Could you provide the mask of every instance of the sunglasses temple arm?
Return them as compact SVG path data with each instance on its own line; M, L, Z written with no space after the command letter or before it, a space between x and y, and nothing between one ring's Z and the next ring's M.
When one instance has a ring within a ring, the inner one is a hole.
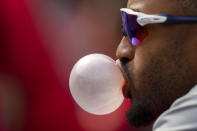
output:
M160 15L162 16L166 16L167 18L167 20L162 24L169 24L184 23L197 23L197 17L187 16L180 16L166 15Z

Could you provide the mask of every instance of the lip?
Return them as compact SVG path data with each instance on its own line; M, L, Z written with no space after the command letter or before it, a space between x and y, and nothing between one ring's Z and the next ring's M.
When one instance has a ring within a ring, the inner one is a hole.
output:
M123 68L122 68L120 60L118 60L120 59L116 60L116 64L119 68L122 73L125 80L122 90L122 92L125 98L132 98L129 86L129 84L127 76Z

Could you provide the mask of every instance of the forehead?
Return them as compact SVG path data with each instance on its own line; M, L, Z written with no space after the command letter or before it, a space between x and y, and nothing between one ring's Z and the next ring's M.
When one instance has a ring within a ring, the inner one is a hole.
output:
M140 11L141 12L149 14L158 14L163 13L176 14L175 7L176 7L175 0L128 0L127 8L136 9Z

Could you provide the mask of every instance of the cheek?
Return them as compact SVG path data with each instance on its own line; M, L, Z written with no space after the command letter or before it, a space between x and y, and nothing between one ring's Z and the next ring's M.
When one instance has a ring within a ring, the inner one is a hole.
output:
M172 36L173 38L173 34L171 34L164 29L162 28L151 27L151 31L149 32L149 36L139 45L136 47L135 54L134 58L132 62L132 68L129 70L131 70L133 74L132 78L136 89L137 90L140 92L144 91L144 85L148 84L149 81L154 81L157 79L159 79L155 76L162 75L161 70L162 63L167 63L165 62L169 60L165 57L169 54L168 50L171 46L173 43L171 39ZM146 73L146 76L142 74ZM152 78L152 79L150 78L151 76ZM168 35L165 34L170 34ZM150 77L148 78L145 77ZM157 63L157 67L156 65Z
M163 48L166 48L164 47L160 46L165 44L166 43L161 43L161 41L156 39L151 41L145 43L143 44L145 45L140 46L136 49L135 56L132 62L132 70L133 74L132 78L136 89L138 93L142 93L147 92L148 94L148 88L144 88L148 86L147 84L151 81L155 81L153 80L152 79L158 75L159 75L159 68L160 67L155 66L155 62L159 66L160 64L164 59L162 58L165 53ZM158 78L154 78L155 80ZM158 69L153 69L156 68Z
M150 61L153 55L153 52L149 52L151 51L146 49L147 48L139 47L140 48L136 49L135 56L133 60L133 70L135 73L137 75L146 68L146 66L151 64Z
M138 46L136 48L135 52L135 56L133 60L134 68L137 71L135 72L140 72L142 70L148 65L148 66L150 65L153 58L159 58L165 56L165 54L168 52L165 52L165 49L169 48L172 43L171 42L168 37L169 36L163 35L167 33L164 31L159 31L161 32L155 31L153 32L149 32L149 34L147 38ZM171 34L170 36L172 36Z

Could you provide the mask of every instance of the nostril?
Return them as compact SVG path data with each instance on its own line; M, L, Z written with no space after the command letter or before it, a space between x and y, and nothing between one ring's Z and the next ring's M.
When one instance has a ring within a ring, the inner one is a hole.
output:
M124 57L120 59L120 61L122 65L127 65L125 64L129 63L130 59L125 57Z
M130 61L134 58L135 52L135 47L131 45L126 37L123 37L123 38L120 43L118 47L116 52L116 56L120 59L127 59L125 60Z

